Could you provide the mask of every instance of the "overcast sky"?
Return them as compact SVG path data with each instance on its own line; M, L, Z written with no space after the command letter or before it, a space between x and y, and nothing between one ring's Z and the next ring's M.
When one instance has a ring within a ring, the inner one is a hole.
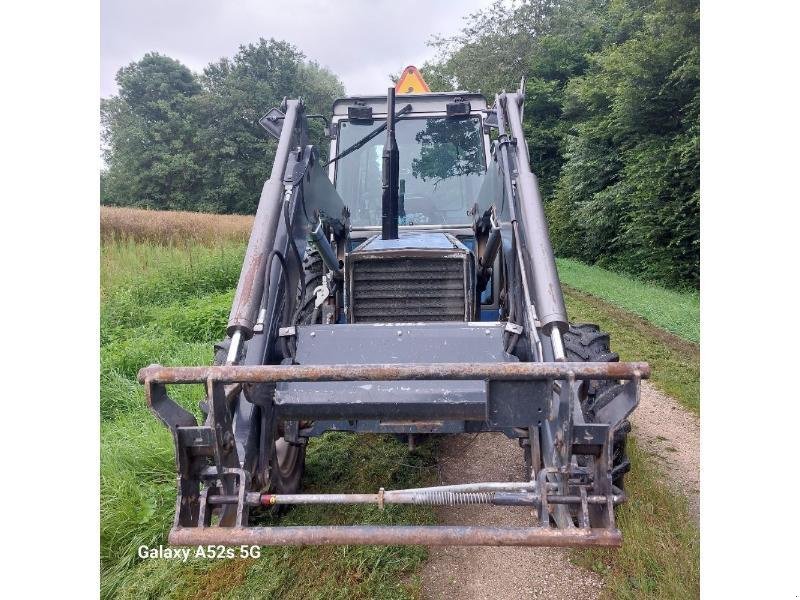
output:
M147 51L156 51L176 59L198 72L210 62L236 53L239 45L256 41L260 37L282 39L294 44L310 58L329 68L339 76L349 94L381 93L391 82L387 77L411 63L419 66L435 52L424 43L434 34L452 34L461 28L464 16L491 4L491 0L338 0L286 0L279 2L268 0L101 0L101 97L116 93L115 74L119 68L142 57Z

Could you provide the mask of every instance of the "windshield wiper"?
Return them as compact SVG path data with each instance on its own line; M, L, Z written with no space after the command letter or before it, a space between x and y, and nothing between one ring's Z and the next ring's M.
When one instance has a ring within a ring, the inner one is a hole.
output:
M362 147L369 141L387 128L387 123L385 120L381 125L334 157L321 166L325 167L337 161ZM412 107L410 103L405 106L395 113L395 119L411 111Z

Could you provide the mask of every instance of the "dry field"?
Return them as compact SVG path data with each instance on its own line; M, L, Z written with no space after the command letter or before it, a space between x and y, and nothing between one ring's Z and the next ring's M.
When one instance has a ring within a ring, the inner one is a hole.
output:
M253 222L253 216L237 215L227 215L174 211L160 211L121 207L101 206L100 218L101 238L103 242L118 241L131 241L170 245L200 244L214 246L233 241L247 242Z

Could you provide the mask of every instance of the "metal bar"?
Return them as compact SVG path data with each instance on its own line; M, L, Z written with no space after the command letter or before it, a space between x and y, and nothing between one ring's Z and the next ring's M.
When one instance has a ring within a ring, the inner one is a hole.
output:
M561 530L545 527L509 528L491 527L445 526L296 526L292 527L214 527L196 528L174 527L169 535L169 544L180 546L191 546L208 544L282 546L343 544L352 545L413 545L442 546L446 545L479 546L618 547L623 540L618 529L592 529L576 528Z
M505 127L505 122L501 104L500 97L495 95L495 105L497 109L499 135L498 138L498 147L500 151L501 163L503 170L503 184L505 196L505 202L508 203L508 212L512 222L516 222L517 218L514 202L514 190L511 177L512 166L509 148L511 142Z
M338 279L342 279L342 273L340 268L338 259L329 241L324 233L322 220L320 218L317 225L311 232L312 242L317 249L325 265Z
M487 406L484 383L479 381L481 391L464 398L444 398L433 396L402 398L391 392L359 395L343 391L337 394L335 390L308 395L301 391L288 397L283 395L275 400L281 419L298 420L353 419L398 420L456 420L476 422L485 421L487 416ZM328 387L328 382L321 382L320 387ZM443 381L439 385L446 385Z
M375 504L381 507L385 504L443 506L455 506L485 504L493 504L494 498L497 492L449 492L445 491L419 492L398 491L384 491L377 494L266 494L262 496L261 503L265 505L300 504ZM517 504L522 505L533 504L529 494L509 492L504 493L516 496L505 498L505 504ZM607 499L603 498L604 504Z
M398 490L374 494L342 493L276 494L248 495L245 501L250 506L294 505L369 504L380 505L385 504L445 506L484 504L515 505L536 505L540 500L539 494L528 492L498 491L480 492L449 492L445 491L417 492ZM548 502L552 504L580 504L585 500L579 495L548 495ZM213 505L226 504L237 504L241 499L235 494L219 494L208 497L208 502ZM609 498L604 495L585 495L586 504L606 504ZM617 505L625 501L624 493L611 496L612 504Z
M309 505L342 504L380 504L380 494L359 494L355 493L351 494L343 493L340 494L332 493L330 494L263 494L260 499L260 503L267 506L272 505Z
M498 105L498 118L507 118L511 133L516 143L517 169L516 177L519 213L515 216L520 220L524 234L525 247L532 273L533 300L543 328L552 324L564 332L568 327L568 320L549 235L547 222L537 180L530 168L530 160L523 129L520 109L523 99L519 93L507 93L501 95Z
M261 301L261 295L264 287L265 267L269 254L273 248L281 207L280 200L284 191L283 178L298 118L302 112L302 104L297 100L288 100L282 131L276 151L270 178L263 187L249 240L228 322L227 333L232 336L238 329L246 340L251 338Z
M562 338L560 330L556 327L551 327L550 332L550 336L554 357L556 361L563 362L565 359L565 352Z
M541 339L538 333L537 327L538 319L528 286L528 277L527 270L522 255L522 241L520 237L518 224L516 220L512 222L513 237L513 241L516 251L519 271L522 280L526 314L528 323L528 335L532 342L536 347L539 360L544 361L544 357Z
M242 332L238 329L232 334L229 349L226 359L226 364L231 365L235 363L239 352L239 346L241 342Z
M595 363L573 362L548 363L510 362L503 363L367 364L359 365L345 364L323 365L245 365L178 367L165 367L158 365L151 365L140 370L138 376L140 383L178 384L183 383L199 383L211 380L227 383L306 382L325 381L386 381L409 380L473 380L522 381L534 379L565 379L571 375L577 380L589 380L650 378L650 366L643 362Z
M495 260L501 246L502 240L501 229L492 216L489 232L485 244L479 257L478 264L479 273L482 280L488 279L490 272L494 265Z

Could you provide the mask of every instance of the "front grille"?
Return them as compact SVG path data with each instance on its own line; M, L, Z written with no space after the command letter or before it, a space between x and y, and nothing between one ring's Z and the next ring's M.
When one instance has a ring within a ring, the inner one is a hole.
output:
M374 258L354 261L352 267L352 294L351 301L353 322L376 322L463 321L466 315L465 264L463 257L409 258Z

